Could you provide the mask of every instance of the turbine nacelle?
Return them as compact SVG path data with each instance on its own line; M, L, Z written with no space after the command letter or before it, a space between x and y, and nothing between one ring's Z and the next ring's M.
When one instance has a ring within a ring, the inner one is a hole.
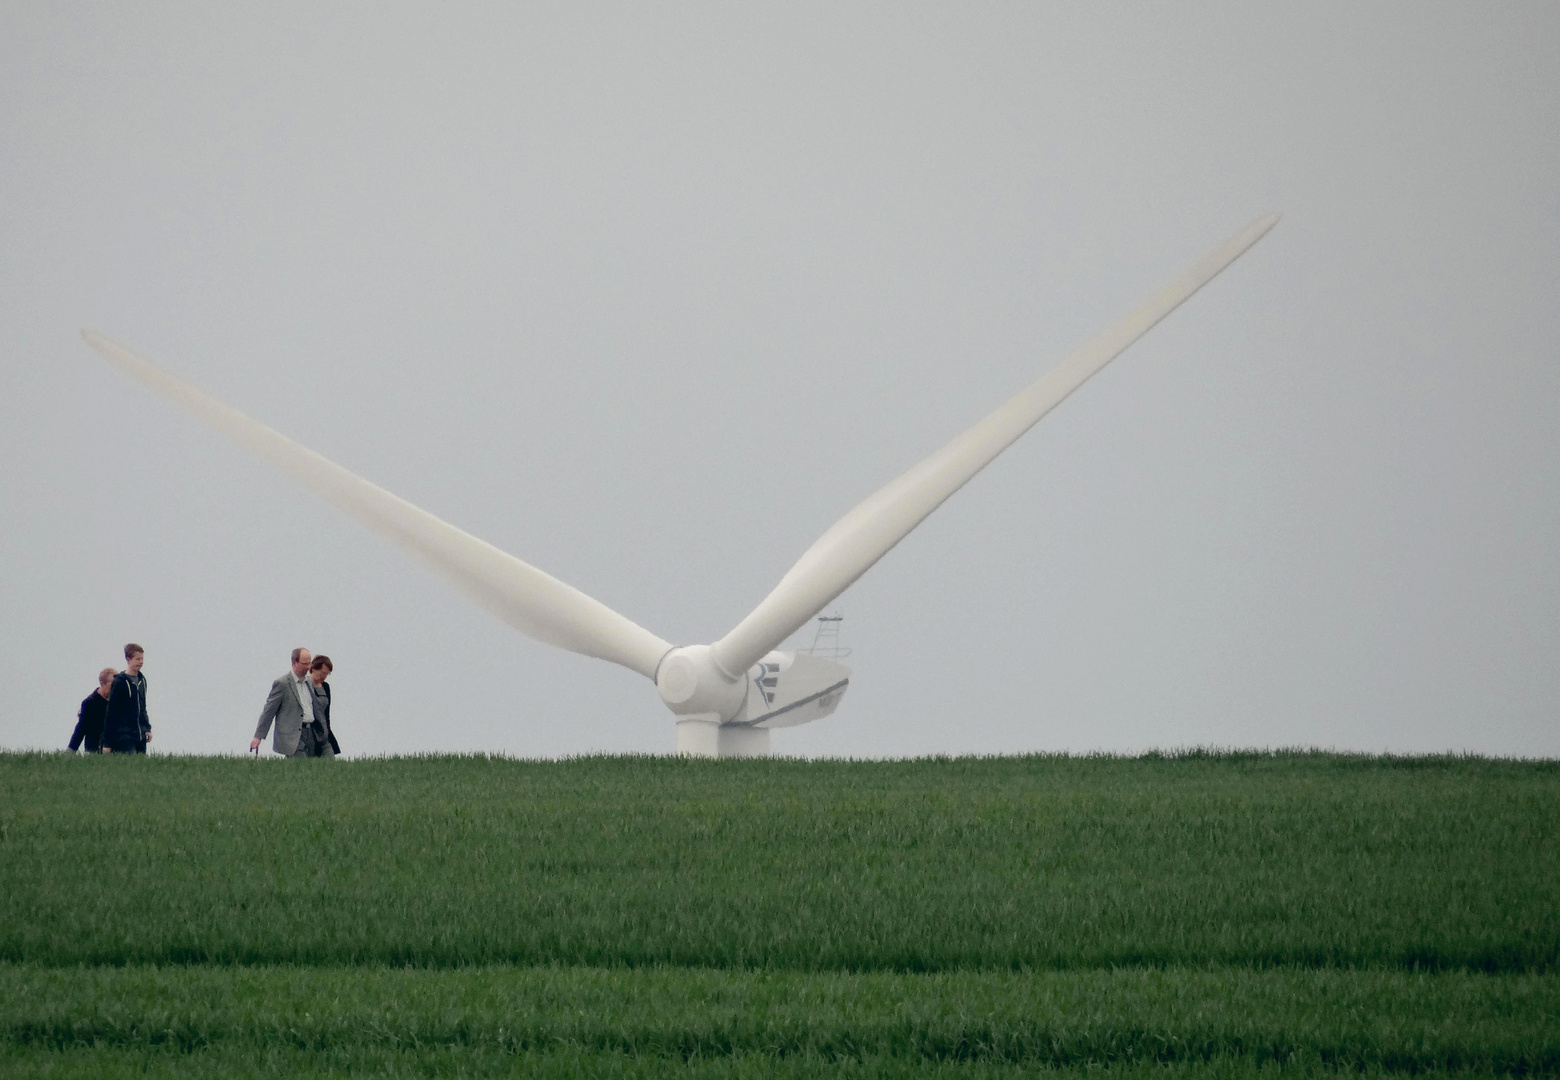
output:
M717 663L709 645L675 647L663 658L656 672L657 687L662 699L676 716L678 753L694 756L761 756L769 754L769 732L772 728L798 726L833 713L848 687L851 669L837 662L800 652L772 650L739 679L731 676Z
M774 727L795 727L834 713L850 685L850 667L803 652L771 651L738 680L722 668L709 645L683 645L668 652L655 670L655 687L677 720L677 752L702 757L755 757L769 753L769 731Z

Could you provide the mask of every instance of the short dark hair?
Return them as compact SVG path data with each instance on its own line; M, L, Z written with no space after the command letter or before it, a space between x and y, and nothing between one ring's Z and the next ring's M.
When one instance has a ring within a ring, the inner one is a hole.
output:
M127 661L137 654L144 654L144 649L138 644L132 642L124 645L124 656Z
M292 650L291 656L291 660L293 663L297 663L301 654L307 650L303 647L299 647Z
M325 669L329 671L333 671L333 664L328 656L322 654L313 658L310 671Z

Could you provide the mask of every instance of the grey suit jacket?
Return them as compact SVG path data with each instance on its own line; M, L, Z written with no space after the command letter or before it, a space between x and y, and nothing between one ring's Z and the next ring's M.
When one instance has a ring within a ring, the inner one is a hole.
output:
M298 747L303 723L314 719L313 715L305 716L294 686L294 679L290 670L274 681L257 725L255 738L264 739L275 721L273 749L276 753L289 756L295 753Z

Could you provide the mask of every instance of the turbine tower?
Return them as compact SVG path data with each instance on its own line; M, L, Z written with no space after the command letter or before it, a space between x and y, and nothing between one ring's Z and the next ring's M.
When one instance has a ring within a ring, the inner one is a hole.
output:
M762 602L723 637L711 644L673 645L569 585L412 505L244 415L96 332L84 329L83 337L105 360L265 460L412 556L483 608L533 639L622 665L651 679L676 721L678 752L698 756L748 756L768 754L770 729L807 723L833 713L848 685L852 670L833 660L777 647L830 603L966 482L1065 398L1236 259L1279 221L1273 213L1243 228L1131 313L958 437L850 510L808 549Z

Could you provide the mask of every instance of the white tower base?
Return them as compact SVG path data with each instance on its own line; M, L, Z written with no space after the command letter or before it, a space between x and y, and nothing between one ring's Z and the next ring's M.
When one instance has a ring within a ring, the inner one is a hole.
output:
M719 728L718 757L766 757L770 755L770 729L741 726L724 726Z
M722 726L717 714L697 714L679 718L677 725L677 751L679 755L714 758L768 756L770 752L770 734L768 729L739 726Z
M718 757L720 719L718 713L695 714L679 718L677 722L677 751L680 756Z

